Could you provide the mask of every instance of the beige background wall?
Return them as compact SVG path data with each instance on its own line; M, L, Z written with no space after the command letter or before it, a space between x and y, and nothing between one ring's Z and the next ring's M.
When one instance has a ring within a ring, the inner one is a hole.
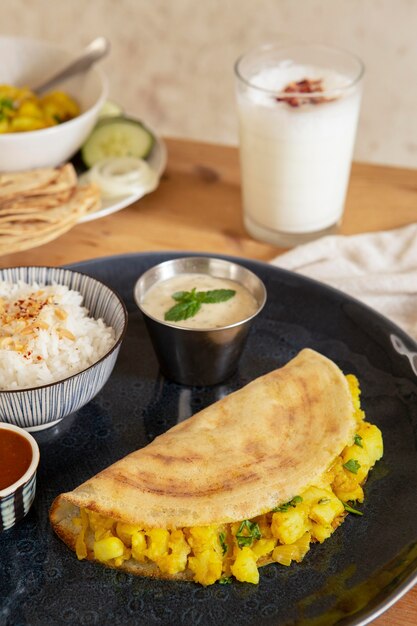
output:
M106 35L112 42L111 56L102 63L110 82L110 95L128 111L144 119L161 134L226 143L237 143L232 68L235 58L242 52L262 42L300 40L334 44L352 50L363 58L367 69L364 98L355 156L358 160L417 167L417 0L0 0L0 33L44 38L75 50L99 34Z

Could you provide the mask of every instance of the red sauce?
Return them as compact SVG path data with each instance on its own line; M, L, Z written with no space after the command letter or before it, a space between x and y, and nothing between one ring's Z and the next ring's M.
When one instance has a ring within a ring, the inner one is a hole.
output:
M32 459L32 449L30 444L25 437L14 431L0 428L0 490L7 488L21 478L29 467Z

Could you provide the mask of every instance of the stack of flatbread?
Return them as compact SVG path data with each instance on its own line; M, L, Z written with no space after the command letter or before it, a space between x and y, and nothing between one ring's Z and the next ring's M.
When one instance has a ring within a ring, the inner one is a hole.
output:
M0 174L0 254L16 252L38 246L56 238L70 229L87 213L97 210L100 206L100 192L95 185L78 186L76 172L70 163L57 168L45 168L25 172Z

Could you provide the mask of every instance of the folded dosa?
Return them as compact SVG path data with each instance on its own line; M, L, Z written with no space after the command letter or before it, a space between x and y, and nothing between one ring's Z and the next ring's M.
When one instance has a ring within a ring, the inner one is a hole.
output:
M304 349L286 365L257 379L172 428L145 447L128 455L70 492L58 496L52 506L50 517L55 531L74 550L79 527L72 522L82 508L117 521L147 529L161 528L171 529L222 524L252 519L290 500L319 480L346 446L352 443L357 427L354 404L346 377L331 360L310 349ZM156 564L136 563L133 567L131 560L121 565L125 569L158 575ZM94 558L89 541L87 558ZM187 574L177 575L183 579Z

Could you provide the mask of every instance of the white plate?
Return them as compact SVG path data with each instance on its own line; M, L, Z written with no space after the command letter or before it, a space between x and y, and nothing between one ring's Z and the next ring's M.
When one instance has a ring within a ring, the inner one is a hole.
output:
M96 211L83 216L78 223L84 223L104 217L121 210L125 208L138 200L149 192L138 192L140 193L126 195L110 198L106 198L102 197L101 207ZM147 159L148 164L158 173L158 184L161 176L165 169L167 161L167 150L164 141L154 134L155 138L155 142L150 155Z

